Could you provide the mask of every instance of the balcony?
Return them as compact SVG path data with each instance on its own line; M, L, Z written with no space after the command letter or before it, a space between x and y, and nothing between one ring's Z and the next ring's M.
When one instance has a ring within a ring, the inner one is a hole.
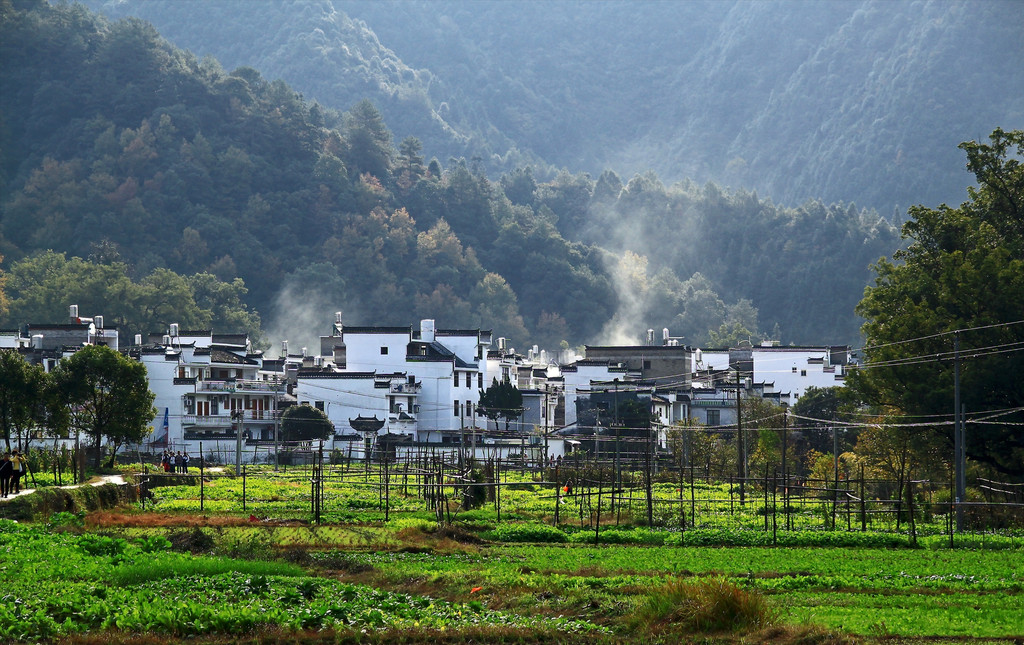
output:
M244 380L242 381L235 381L234 386L236 392L263 392L268 393L283 392L285 388L284 383L278 383L255 380Z
M421 385L420 383L412 383L414 384L406 383L392 383L389 391L393 394L411 394L415 395L420 393Z
M204 415L186 414L182 416L182 422L183 426L205 427L217 427L222 428L231 427L233 422L230 416L230 412L225 411L225 414L217 415ZM261 422L272 423L279 419L281 415L281 411L271 410L244 410L243 423Z
M197 382L198 392L251 392L272 394L276 392L282 392L286 389L283 383L279 383L256 380L207 380Z
M214 381L206 380L197 383L197 390L200 392L233 392L235 383L227 381Z
M229 415L203 415L187 414L182 416L182 425L207 428L227 428L231 426L231 420Z
M190 431L186 430L183 434L183 439L187 441L218 440L223 440L236 439L235 432L196 431Z
M273 410L244 410L244 419L246 422L253 421L265 421L272 422L281 418L281 411Z
M695 399L690 402L690 407L719 407L724 408L735 407L736 403L735 399L720 399L716 400L712 399Z

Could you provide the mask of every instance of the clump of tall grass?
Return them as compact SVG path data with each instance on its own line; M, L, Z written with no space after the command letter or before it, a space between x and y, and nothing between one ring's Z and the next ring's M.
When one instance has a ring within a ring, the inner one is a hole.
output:
M722 579L710 578L698 580L673 580L648 595L637 608L633 617L633 627L653 631L681 628L692 632L707 633L757 630L771 625L776 619L776 613L763 595L744 589Z

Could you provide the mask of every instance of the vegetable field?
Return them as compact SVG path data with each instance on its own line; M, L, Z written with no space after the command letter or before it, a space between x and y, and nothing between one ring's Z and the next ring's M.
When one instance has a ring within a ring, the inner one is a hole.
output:
M0 608L0 636L15 642L86 642L100 634L131 642L134 633L155 635L162 642L256 642L272 634L283 642L418 642L457 640L464 642L822 642L1015 642L1024 637L1024 535L1015 526L950 534L947 519L922 504L903 517L878 514L846 525L834 501L788 495L785 518L772 504L775 489L749 489L741 504L732 485L688 482L694 516L678 515L680 485L655 481L649 506L642 486L607 487L581 477L558 487L528 472L485 470L463 474L364 467L248 468L239 477L223 469L188 475L131 475L142 495L139 505L87 515L64 512L28 525L0 520L0 570L8 582Z

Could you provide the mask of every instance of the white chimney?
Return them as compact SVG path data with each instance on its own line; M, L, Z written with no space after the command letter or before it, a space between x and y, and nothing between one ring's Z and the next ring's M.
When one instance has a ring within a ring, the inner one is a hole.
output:
M164 335L162 338L162 343L165 347L170 345L171 343L171 336L169 335Z
M281 344L282 348L282 357L287 357L288 355L288 341L286 340L282 340Z
M172 338L179 336L179 327L178 323L171 323L169 326L169 334Z
M94 317L94 324L97 329L104 329L104 320L102 315L98 315Z
M134 337L134 343L137 347L142 345L142 334L136 334Z
M44 336L40 334L32 335L32 348L38 350L42 350L43 346L43 340Z
M435 338L435 319L423 319L421 321L420 330L421 340L425 342L434 342Z
M670 338L670 333L668 328L667 327L663 329L662 333L663 343L667 345Z
M653 345L654 341L654 330L652 329L648 329L647 332L647 345Z
M506 348L506 338L502 337L497 338L498 349L504 351Z
M72 323L78 323L79 311L78 305L69 305L69 316Z
M301 352L302 357L305 358L307 357L307 347L302 347Z

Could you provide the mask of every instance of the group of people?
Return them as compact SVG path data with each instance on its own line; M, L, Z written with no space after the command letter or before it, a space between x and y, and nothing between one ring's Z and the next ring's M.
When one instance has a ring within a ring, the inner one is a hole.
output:
M161 462L164 472L171 473L187 473L190 458L187 452L178 451L174 454L171 450L166 450L162 453Z
M11 494L17 494L21 492L20 481L21 477L27 472L27 458L19 453L16 449L8 453L5 452L0 463L0 494L3 498L7 498Z

